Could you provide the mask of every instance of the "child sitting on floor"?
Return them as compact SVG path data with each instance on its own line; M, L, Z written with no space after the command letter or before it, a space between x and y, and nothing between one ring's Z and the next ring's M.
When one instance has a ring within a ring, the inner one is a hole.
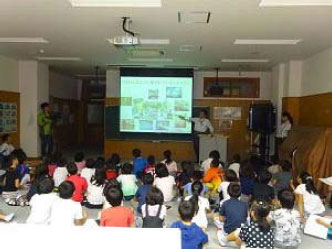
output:
M136 193L135 197L138 201L137 212L140 214L142 214L142 210L141 209L144 204L145 204L147 195L153 184L154 180L154 178L152 174L145 174L143 178L143 185L139 187Z
M132 200L134 198L138 188L136 184L137 180L136 175L132 174L133 170L133 165L129 163L125 163L122 168L122 173L121 175L117 177L117 181L121 184L122 190L124 197L125 200L128 201Z
M275 174L271 182L275 191L276 194L280 193L278 192L284 189L289 189L291 180L292 180L292 172L291 174L292 165L290 162L286 161L282 161L279 165L279 173Z
M191 177L190 178L190 182L185 185L183 189L184 189L184 195L187 196L192 196L192 184L197 181L202 182L203 176L203 172L199 171L194 171ZM209 192L209 188L205 185L203 183L203 189L201 193L200 192L200 196L204 197L207 196L208 192Z
M239 198L241 194L241 189L239 184L235 183L231 183L228 187L227 191L230 197L229 199L222 203L219 213L219 221L215 218L215 222L218 228L217 234L218 240L221 246L226 246L228 242L235 241L236 239L234 235L238 234L239 229L243 223L247 222L248 212L248 203L240 201Z
M166 216L167 209L165 205L163 205L164 201L163 192L162 194L161 190L156 187L151 187L146 196L146 203L142 206L141 211L142 209L143 224L143 228L162 228L164 225L164 223Z
M106 199L112 207L102 211L101 214L100 222L100 226L105 227L135 227L135 220L133 210L126 207L122 206L123 194L122 190L116 187L110 187L112 188L107 188L104 193L105 193Z
M17 170L17 167L19 163L18 160L17 156L15 154L11 154L9 158L8 165L8 167L4 176L4 185L2 189L2 195L8 203L10 198L11 199L15 199L19 195L18 190L20 187L20 183L19 174ZM17 205L12 202L14 201L10 201L12 203L9 205Z
M105 169L101 168L100 169L96 169L95 173L91 180L91 181L88 186L87 193L87 199L85 203L84 204L85 207L92 209L101 209L103 206L104 201L103 192L105 185L106 178Z
M220 185L222 180L223 172L219 167L219 160L215 159L214 158L211 162L211 165L209 169L206 173L203 179L203 183L209 188L212 194L217 194L218 192L218 188Z
M271 212L270 215L271 219L275 222L275 247L283 249L284 248L296 248L300 245L301 241L300 215L298 211L294 210L295 196L289 189L285 189L278 192L278 199L280 203L281 208Z
M78 169L76 164L74 163L69 163L67 166L67 170L69 174L69 177L65 180L68 181L69 181L73 183L75 187L75 191L72 198L73 200L78 202L82 202L84 198L84 195L88 187L88 184L85 178L82 178L82 177L78 175Z
M228 188L230 184L234 182L238 182L237 173L231 169L227 169L226 172L225 176L223 176L223 181L218 188L219 195L220 199L220 205L227 200L230 199L230 196L228 192Z
M17 156L19 163L17 167L17 170L19 174L20 184L22 186L24 186L31 181L30 180L29 168L26 163L27 159L27 156L24 151L20 150L18 150L16 156L17 154Z
M197 212L191 221L195 223L205 231L207 230L208 222L207 217L207 213L211 212L210 211L210 204L208 199L201 196L199 195L202 193L203 189L203 185L200 181L196 181L192 183L191 187L192 195L185 198L185 200L191 200L195 204L197 208Z
M178 171L177 167L177 163L173 160L172 159L172 154L170 150L165 150L163 154L164 156L164 160L160 162L163 163L166 165L168 171L171 176L176 177L177 171Z
M202 248L204 244L208 243L208 235L204 232L202 228L201 228L194 223L193 224L192 220L196 213L196 205L191 201L182 201L179 205L178 210L181 220L173 223L170 228L179 228L181 231L181 241L182 249L198 249Z
M133 174L137 176L135 177L139 177L142 176L147 165L147 161L146 158L142 157L141 154L141 150L139 149L134 149L132 152L134 158L133 161Z
M269 184L272 178L272 174L265 170L259 173L258 180L259 182L254 184L253 189L252 200L256 200L260 199L261 200L263 199L269 202L275 202L275 194L274 190Z
M92 182L91 181L92 176L95 174L95 162L92 158L86 160L86 167L82 170L81 175L81 177L85 178L88 183Z
M153 155L149 155L147 159L147 165L144 171L146 175L147 174L152 174L154 177L155 173L155 165L156 167L155 157Z
M320 197L314 184L313 177L308 174L309 173L303 172L298 176L297 180L299 184L295 189L293 184L291 184L292 188L293 189L296 196L297 205L298 205L301 218L303 219L313 214L314 215L319 215L325 212L325 207Z
M68 175L67 166L67 162L65 158L60 158L57 163L57 167L54 172L53 177L55 188L58 188L61 183L66 180L66 179Z
M176 183L175 184L175 179L173 176L169 175L166 165L162 163L158 163L156 167L156 177L154 183L154 185L162 191L164 196L164 200L165 202L169 202L174 198L175 192L175 188L174 190Z
M75 163L77 167L77 173L80 174L81 174L82 170L86 167L86 161L84 160L84 156L83 152L79 152L75 154L74 159Z
M37 194L34 195L31 199L29 203L29 204L31 208L29 216L27 219L26 223L28 224L32 224L47 225L50 223L51 211L52 206L55 201L60 198L54 193L52 193L54 186L54 181L50 178L44 178L39 184L37 188Z
M76 225L83 225L87 219L87 214L83 210L81 204L72 200L73 195L75 190L75 187L73 183L69 181L64 181L59 187L59 197L61 198L55 200L52 205L51 209L50 224L51 226L64 227L62 226L68 227Z
M106 164L106 178L107 180L116 179L118 176L118 172L116 166L117 165L114 165L112 161L108 161Z

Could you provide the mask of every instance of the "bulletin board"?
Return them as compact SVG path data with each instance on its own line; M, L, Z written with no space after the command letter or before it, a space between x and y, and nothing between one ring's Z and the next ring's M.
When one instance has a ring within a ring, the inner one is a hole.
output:
M12 143L15 147L19 147L20 145L20 94L15 92L1 91L0 92L0 138L3 134L7 134L6 133L10 134L12 139Z

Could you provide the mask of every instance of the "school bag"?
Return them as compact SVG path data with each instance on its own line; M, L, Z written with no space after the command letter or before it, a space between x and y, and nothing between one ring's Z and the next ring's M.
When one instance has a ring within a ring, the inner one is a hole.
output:
M164 220L162 219L160 219L160 215L162 207L162 205L159 206L158 211L156 216L150 216L148 212L148 206L146 203L145 208L146 215L143 219L143 228L163 228L163 224Z

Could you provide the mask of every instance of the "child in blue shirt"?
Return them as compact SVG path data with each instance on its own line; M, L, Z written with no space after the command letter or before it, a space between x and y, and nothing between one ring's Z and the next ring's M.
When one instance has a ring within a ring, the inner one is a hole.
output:
M133 157L134 155L133 164L133 174L135 174L137 178L138 177L142 176L146 167L148 163L147 164L147 159L142 157L140 149L135 149L132 151Z
M16 169L17 173L18 171L19 178L21 185L25 185L26 183L30 181L29 168L26 164L27 157L24 151L18 150L16 155L19 163Z
M176 222L171 225L171 228L179 228L181 231L181 241L182 249L200 249L208 242L208 238L207 234L203 230L203 229L198 226L194 223L190 222L197 212L197 208L194 202L190 201L182 201L179 205L178 210L181 220Z
M137 212L141 214L142 212L141 208L146 202L146 198L147 194L151 188L153 184L154 180L154 178L152 174L146 174L145 176L144 174L143 181L144 185L140 186L138 190L137 191L135 196L138 201L138 203Z

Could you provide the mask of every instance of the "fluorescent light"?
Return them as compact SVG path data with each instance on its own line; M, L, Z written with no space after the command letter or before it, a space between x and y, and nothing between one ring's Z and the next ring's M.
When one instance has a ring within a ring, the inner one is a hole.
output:
M161 0L67 0L71 3L72 7L162 7L162 5Z
M78 57L36 57L37 60L44 61L81 61L82 59Z
M234 42L235 45L295 45L303 40L300 39L260 39L236 39Z
M261 0L259 7L273 7L292 6L332 6L332 0Z
M50 42L41 37L0 37L0 43L48 43Z
M171 58L128 58L128 61L133 62L173 62L173 59Z
M195 11L187 12L183 11L185 12L178 12L178 23L191 24L208 24L210 21L211 16L211 12L207 11Z
M269 59L222 59L221 61L224 63L268 63L269 61Z
M139 39L140 44L155 45L168 45L170 44L170 40L168 39Z

